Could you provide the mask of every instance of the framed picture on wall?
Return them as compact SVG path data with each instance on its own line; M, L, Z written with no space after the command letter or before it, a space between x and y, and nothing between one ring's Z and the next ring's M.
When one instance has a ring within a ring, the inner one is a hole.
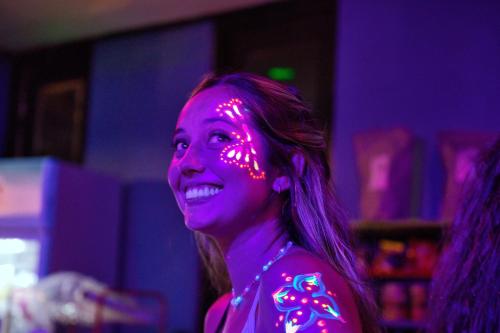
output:
M82 79L74 79L72 80L62 81L46 84L40 87L36 95L36 101L34 121L33 150L33 155L50 155L67 161L80 162L83 148L84 114L85 90L85 81Z

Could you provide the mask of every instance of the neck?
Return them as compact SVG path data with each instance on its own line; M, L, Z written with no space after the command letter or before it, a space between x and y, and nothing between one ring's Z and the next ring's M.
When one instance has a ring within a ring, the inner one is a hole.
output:
M257 274L261 274L265 264L276 256L281 248L283 248L288 240L285 234L280 229L279 222L276 218L256 225L246 230L240 234L230 242L224 243L219 242L222 249L234 291L235 295L239 295L243 292L244 288L250 285Z

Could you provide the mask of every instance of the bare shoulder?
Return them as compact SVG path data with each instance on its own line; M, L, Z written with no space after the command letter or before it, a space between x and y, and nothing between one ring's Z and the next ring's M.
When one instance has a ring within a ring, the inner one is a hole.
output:
M301 248L293 248L287 255L274 263L262 278L262 288L259 300L261 308L259 326L270 332L313 332L324 333L328 332L355 333L361 332L361 325L355 301L349 285L343 277L328 262Z
M229 303L231 298L231 294L227 293L218 298L210 307L207 312L205 316L204 327L204 333L214 333L216 330L220 322Z

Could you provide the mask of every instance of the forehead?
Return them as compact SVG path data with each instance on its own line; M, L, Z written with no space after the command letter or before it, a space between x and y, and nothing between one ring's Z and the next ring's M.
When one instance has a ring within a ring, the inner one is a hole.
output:
M217 109L221 104L229 101L233 98L237 98L240 95L236 90L226 86L216 86L203 90L188 101L183 108L179 116L177 124L178 127L187 122L191 123L194 122L200 122L207 118L215 117L219 116Z

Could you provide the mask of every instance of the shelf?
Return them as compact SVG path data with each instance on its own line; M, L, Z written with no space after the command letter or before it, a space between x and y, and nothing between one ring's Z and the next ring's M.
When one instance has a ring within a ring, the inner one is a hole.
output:
M410 281L419 280L428 281L432 279L432 275L428 274L416 273L392 273L388 274L369 274L369 278L375 280L389 280Z
M416 219L399 219L397 220L356 220L351 223L351 226L354 231L368 231L391 230L406 230L404 231L413 230L429 229L434 230L441 230L446 227L446 223L439 221Z
M426 325L425 326L425 322L420 322L409 320L399 320L395 321L385 320L381 320L380 323L383 326L387 328L393 329L406 330L416 330L425 329Z
M351 227L367 266L367 276L372 282L379 299L384 284L393 282L400 283L405 289L410 287L413 283L428 285L432 277L428 269L417 270L417 261L413 265L409 260L417 258L416 252L412 254L407 251L416 251L421 244L431 243L429 248L439 250L441 240L447 231L449 224L443 221L429 220L414 218L387 220L362 220L352 221ZM379 322L389 333L404 333L424 331L426 322L409 320L383 320ZM375 273L369 267L375 263L379 265L390 260L391 247L395 251L394 260L404 260L393 271L385 270L389 273ZM385 251L387 258L379 256L379 251ZM399 244L401 244L401 254L399 250ZM391 245L391 241L398 242ZM417 257L422 257L422 252Z
M351 229L359 236L384 236L391 237L389 236L417 237L425 236L426 237L431 236L438 238L442 236L443 232L447 229L448 225L446 223L439 221L416 219L402 219L398 220L359 220L351 222Z

